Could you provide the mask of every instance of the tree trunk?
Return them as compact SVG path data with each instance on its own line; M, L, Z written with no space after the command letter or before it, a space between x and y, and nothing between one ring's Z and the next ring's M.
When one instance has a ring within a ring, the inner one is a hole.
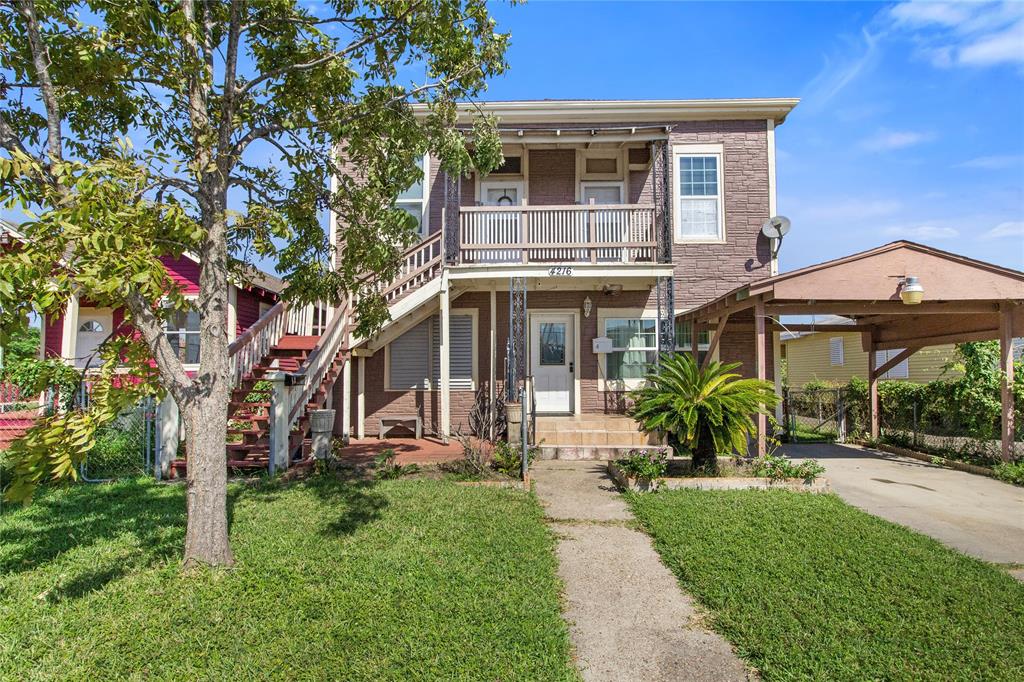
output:
M711 435L706 428L702 428L698 433L697 442L693 450L692 457L692 467L694 470L701 469L708 472L717 472L717 456Z
M228 392L219 388L226 387L226 381L220 381L210 394L198 398L183 410L187 442L188 463L187 474L187 524L183 564L188 568L200 563L212 566L228 566L234 562L228 536L226 431L227 425Z

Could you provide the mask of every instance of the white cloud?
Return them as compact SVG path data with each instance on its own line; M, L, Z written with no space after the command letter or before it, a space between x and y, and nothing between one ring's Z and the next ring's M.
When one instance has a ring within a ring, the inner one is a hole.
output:
M1002 169L1024 164L1024 154L1016 154L1014 155L996 155L977 157L958 164L956 167L991 170Z
M824 65L818 73L805 87L801 95L805 109L818 109L841 91L862 73L869 70L877 62L879 37L864 27L860 39L854 41L850 53L836 58L830 58L826 56Z
M945 240L954 238L959 236L959 231L954 228L927 224L922 225L910 226L892 226L885 229L884 233L891 236L904 239Z
M937 67L948 68L959 66L982 67L1006 64L1024 66L1024 3L1014 2L990 3L961 3L905 2L888 9L888 23L892 30L909 38L917 44L918 53Z
M996 239L1012 237L1020 237L1024 238L1024 221L1007 221L999 224L992 228L983 235L983 239Z
M933 138L932 134L919 131L897 131L882 129L876 134L861 141L861 146L868 151L888 151L901 149L926 142Z

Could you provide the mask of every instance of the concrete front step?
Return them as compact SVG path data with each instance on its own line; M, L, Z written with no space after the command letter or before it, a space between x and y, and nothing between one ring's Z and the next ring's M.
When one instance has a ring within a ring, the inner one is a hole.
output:
M538 460L612 460L621 457L634 450L655 451L662 449L662 446L636 445L572 446L557 446L541 444L539 448Z
M596 429L592 430L572 431L545 431L537 430L535 442L555 446L567 446L642 445L660 445L661 441L657 436L636 431L608 431Z

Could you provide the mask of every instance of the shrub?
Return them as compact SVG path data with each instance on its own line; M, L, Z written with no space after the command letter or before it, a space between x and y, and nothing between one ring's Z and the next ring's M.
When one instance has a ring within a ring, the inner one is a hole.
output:
M494 445L492 464L497 471L513 478L517 478L521 476L522 462L521 445L514 445L506 441L496 441ZM530 446L527 453L529 461L535 461L540 451L538 447Z
M412 474L419 471L419 467L415 464L401 465L396 462L396 454L392 447L384 450L374 458L375 470L375 475L378 480L389 480L396 479L408 474Z
M767 478L773 482L794 478L802 479L806 483L811 483L825 470L823 466L815 460L806 460L797 464L784 455L769 453L763 457L755 459L751 464L751 472L754 476Z
M625 456L615 460L615 464L628 476L632 478L652 481L664 477L667 472L667 454L663 451L630 450Z
M138 436L132 432L119 429L115 427L106 427L97 431L95 445L89 450L85 461L86 473L91 478L108 478L140 475L144 473L144 444Z
M1001 462L993 466L993 470L997 478L1003 481L1024 487L1024 458L1013 462Z
M700 368L689 353L663 354L657 369L645 377L648 385L630 394L634 402L629 412L645 431L660 431L675 437L682 446L692 451L694 468L712 469L716 467L717 455L746 451L749 437L757 431L753 416L760 412L767 414L779 401L770 382L742 378L733 372L741 363L724 364L712 361L706 368Z

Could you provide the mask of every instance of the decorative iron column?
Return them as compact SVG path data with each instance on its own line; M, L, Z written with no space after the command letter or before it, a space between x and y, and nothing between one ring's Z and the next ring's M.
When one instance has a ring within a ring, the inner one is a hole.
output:
M658 277L656 290L658 307L658 350L659 360L662 353L674 353L676 349L674 290L674 277Z
M671 263L673 242L670 176L670 151L667 138L666 140L656 140L651 143L651 158L652 170L651 175L658 245L658 260L662 263Z
M509 330L507 344L506 377L505 393L507 402L513 403L519 400L519 383L526 377L526 332L527 286L525 277L511 277L509 283Z
M459 228L459 212L461 201L461 177L442 171L444 178L444 222L442 226L446 264L454 264L458 262L460 249Z

